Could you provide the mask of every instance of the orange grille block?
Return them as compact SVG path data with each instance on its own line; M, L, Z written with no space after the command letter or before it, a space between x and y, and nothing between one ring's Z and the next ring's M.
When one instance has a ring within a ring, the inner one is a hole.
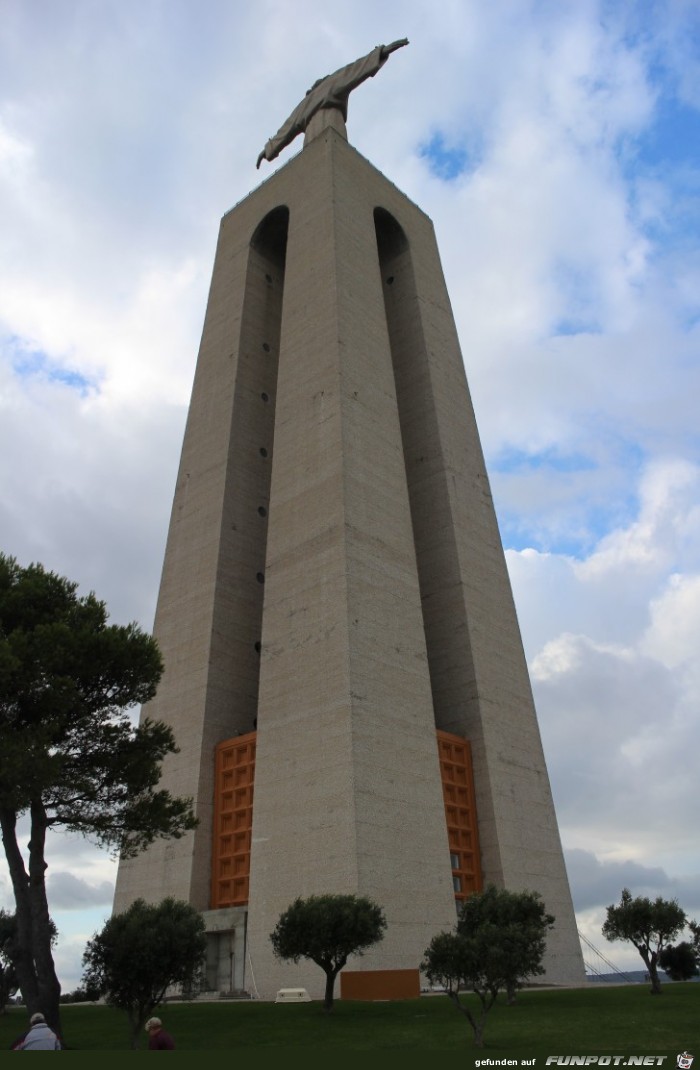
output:
M211 909L248 904L256 737L256 731L220 743L216 750L211 899Z
M437 734L439 758L445 807L455 897L458 902L483 889L483 880L480 862L480 855L470 742L463 738L438 729Z

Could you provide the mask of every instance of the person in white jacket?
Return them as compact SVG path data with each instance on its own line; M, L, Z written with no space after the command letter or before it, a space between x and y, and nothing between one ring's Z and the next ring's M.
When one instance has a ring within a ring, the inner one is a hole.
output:
M14 1050L61 1050L61 1044L57 1036L47 1025L43 1014L37 1012L30 1017L30 1029L20 1043L15 1046Z

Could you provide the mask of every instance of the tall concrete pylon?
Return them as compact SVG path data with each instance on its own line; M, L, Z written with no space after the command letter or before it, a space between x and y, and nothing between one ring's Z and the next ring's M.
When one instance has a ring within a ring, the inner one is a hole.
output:
M179 840L157 843L137 858L120 864L114 910L123 910L136 898L182 897L204 913L210 935L209 988L248 990L264 999L297 984L320 996L324 975L311 963L279 963L268 938L281 912L297 897L336 891L369 896L383 906L389 926L383 943L348 965L347 991L394 993L416 971L432 935L455 926L455 902L481 883L539 892L557 921L547 943L547 981L578 984L586 979L524 652L460 349L431 220L347 143L338 124L321 123L308 131L306 147L222 219L172 514L154 631L164 656L165 672L159 692L143 713L171 724L181 751L164 762L162 786L193 799L200 827ZM449 757L466 740L471 747L474 794ZM455 830L471 805L477 811L473 831Z

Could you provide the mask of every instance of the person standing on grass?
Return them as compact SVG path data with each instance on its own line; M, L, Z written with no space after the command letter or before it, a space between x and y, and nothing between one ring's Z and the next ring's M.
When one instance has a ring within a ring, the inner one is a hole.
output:
M149 1039L148 1046L149 1050L175 1050L175 1044L173 1038L163 1029L161 1020L155 1017L150 1019L145 1023L145 1028L149 1035Z

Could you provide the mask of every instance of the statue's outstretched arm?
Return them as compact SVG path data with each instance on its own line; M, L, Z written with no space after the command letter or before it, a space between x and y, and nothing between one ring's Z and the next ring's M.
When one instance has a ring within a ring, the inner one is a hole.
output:
M393 42L391 44L382 46L382 54L386 54L387 56L400 48L409 44L407 37Z

